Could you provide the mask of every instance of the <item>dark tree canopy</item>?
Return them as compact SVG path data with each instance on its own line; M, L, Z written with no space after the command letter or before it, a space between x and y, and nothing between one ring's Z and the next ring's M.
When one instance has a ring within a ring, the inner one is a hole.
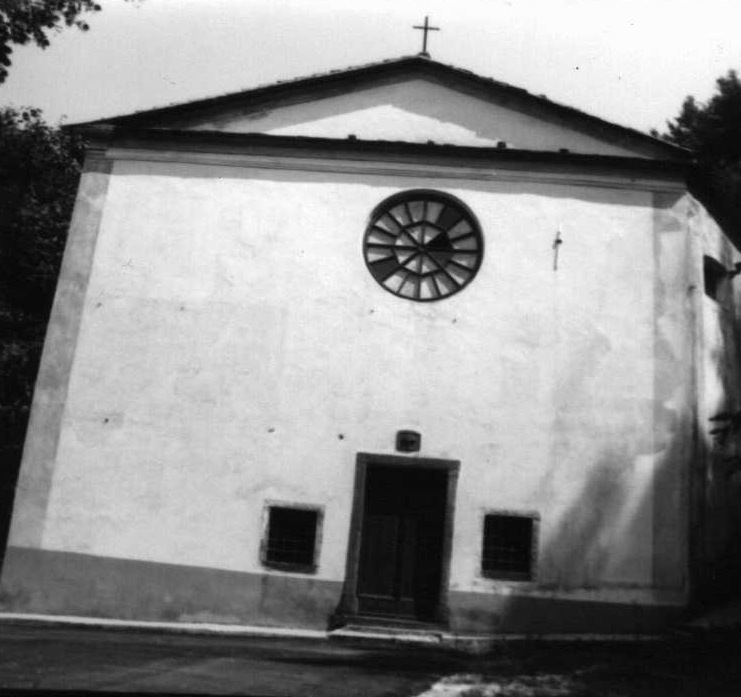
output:
M60 30L63 26L75 26L83 31L88 29L88 24L79 18L83 13L98 11L102 8L93 0L0 0L0 84L7 78L12 50L11 44L23 45L32 42L43 48L49 45L48 32Z
M734 234L741 235L741 81L736 71L732 70L716 81L716 93L704 104L697 102L691 95L686 98L678 116L667 123L668 130L662 137L676 144L692 149L696 154L698 165L697 171L691 183L696 194L718 220Z
M83 144L79 137L48 125L43 120L39 109L0 109L0 269L0 309L32 316L46 315L50 306L75 196L83 153Z

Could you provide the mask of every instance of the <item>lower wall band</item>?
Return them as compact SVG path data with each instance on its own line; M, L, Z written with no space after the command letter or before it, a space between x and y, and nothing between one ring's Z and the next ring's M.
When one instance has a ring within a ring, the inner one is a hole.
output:
M287 575L250 573L8 546L0 580L0 610L58 615L73 615L145 621L204 622L326 629L339 605L343 587L342 582ZM494 634L499 633L644 633L666 629L682 617L683 607L671 605L640 605L452 591L449 595L450 629L458 633Z
M255 574L208 568L104 557L74 553L15 547L8 547L0 580L0 607L7 611L91 616L132 620L202 622L326 628L327 618L335 609L341 592L342 583L309 578L268 574Z

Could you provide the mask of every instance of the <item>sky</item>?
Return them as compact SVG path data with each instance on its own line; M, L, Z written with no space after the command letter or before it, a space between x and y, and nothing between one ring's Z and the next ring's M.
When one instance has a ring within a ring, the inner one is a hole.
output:
M397 0L131 0L99 0L103 11L87 16L89 32L66 28L52 36L47 50L32 46L14 47L9 78L0 87L0 106L40 106L49 123L73 123L233 92L277 81L420 52L422 33L413 29L427 14L440 31L430 33L428 49L433 59L509 83L617 123L645 131L664 128L666 120L676 116L687 94L705 102L713 93L717 77L741 67L740 0Z

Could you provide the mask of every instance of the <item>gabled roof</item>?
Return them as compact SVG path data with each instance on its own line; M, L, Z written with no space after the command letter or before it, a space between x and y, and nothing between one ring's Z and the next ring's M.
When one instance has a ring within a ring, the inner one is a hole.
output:
M634 129L618 125L588 114L575 108L554 102L543 96L534 95L523 89L421 56L408 56L275 83L238 92L73 125L69 127L112 126L117 130L161 128L172 130L191 119L220 113L237 108L255 111L304 102L355 92L405 79L424 79L454 90L563 127L574 129L611 144L639 151L645 156L658 159L687 160L692 155L689 151Z

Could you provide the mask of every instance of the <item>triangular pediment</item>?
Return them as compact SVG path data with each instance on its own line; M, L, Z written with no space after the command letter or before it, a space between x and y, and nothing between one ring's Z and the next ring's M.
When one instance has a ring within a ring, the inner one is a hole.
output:
M663 159L682 157L681 150L642 133L612 124L513 87L419 57L413 57L273 85L239 93L97 122L138 128L305 137L331 139L439 144L475 147L505 147L509 149Z
M393 141L487 147L494 147L501 142L512 148L545 151L567 149L574 152L622 156L641 155L635 149L617 146L573 129L487 101L425 79L409 79L309 101L254 110L249 104L225 110L221 113L196 115L163 125L169 128L288 136Z

